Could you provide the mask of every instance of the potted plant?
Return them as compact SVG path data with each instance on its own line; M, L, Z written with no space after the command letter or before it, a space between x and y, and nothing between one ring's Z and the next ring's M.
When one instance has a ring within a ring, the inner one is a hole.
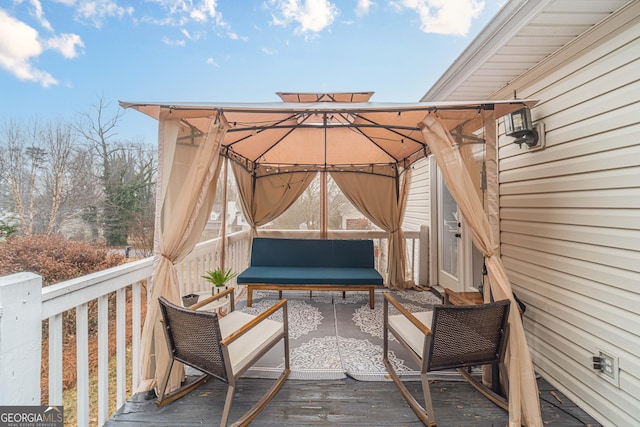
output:
M201 276L206 280L213 284L212 289L212 295L213 295L225 290L227 288L226 283L230 280L236 277L239 274L232 271L230 267L229 269L216 268L215 270L207 271L205 276Z

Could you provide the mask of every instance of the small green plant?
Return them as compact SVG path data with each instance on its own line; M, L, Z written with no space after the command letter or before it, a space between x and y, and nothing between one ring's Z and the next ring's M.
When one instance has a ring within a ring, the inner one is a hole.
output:
M236 277L239 274L232 271L231 268L227 269L216 268L215 270L205 272L207 274L201 277L213 284L214 286L219 287L225 286L227 282Z

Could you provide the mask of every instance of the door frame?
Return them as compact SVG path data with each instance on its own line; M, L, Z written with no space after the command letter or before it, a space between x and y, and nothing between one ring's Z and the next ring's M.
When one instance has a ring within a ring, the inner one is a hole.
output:
M430 206L430 253L429 268L430 272L429 277L429 282L432 286L437 285L444 287L440 282L440 243L439 239L440 233L440 219L439 208L441 201L438 196L439 194L439 186L442 179L439 167L433 156L430 156L429 166ZM470 235L466 230L465 223L461 221L460 232L462 236L459 241L460 246L458 264L459 276L458 280L459 284L459 291L465 291L474 290L477 284L473 284L473 244Z

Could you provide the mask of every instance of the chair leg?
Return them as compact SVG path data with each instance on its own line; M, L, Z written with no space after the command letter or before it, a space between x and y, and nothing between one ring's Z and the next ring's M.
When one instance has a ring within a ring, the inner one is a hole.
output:
M288 331L288 317L286 305L285 304L283 313L285 329L286 332L284 338L284 350L285 368L277 379L259 401L254 405L240 418L232 424L233 427L238 426L245 426L249 424L264 408L273 398L284 384L290 374L289 340ZM229 408L227 408L227 403L225 403L225 409L223 415L223 421L227 421L228 419L232 396L227 395L227 397ZM226 413L226 420L224 417L224 413ZM230 391L232 387L230 384Z
M203 374L189 384L184 385L170 393L166 394L166 388L167 388L171 372L174 362L173 358L170 363L167 371L158 389L159 393L156 403L157 406L163 406L172 402L186 395L199 386L210 377L208 374Z
M421 380L423 395L424 396L426 413L427 416L434 425L436 425L436 421L435 414L432 401L428 379L426 373L421 373Z
M158 405L159 404L164 400L166 388L168 384L169 379L174 362L174 361L173 357L170 362L169 366L160 384L160 387L158 388L159 392L157 400Z
M483 395L492 402L504 410L508 412L509 405L507 399L503 396L496 393L480 381L473 377L467 370L462 368L458 368L457 370L462 377L466 379L469 384L471 385Z
M227 425L233 400L235 390L235 386L229 384L226 397L220 424L221 427L226 427Z
M435 427L436 425L435 421L429 418L429 414L425 408L419 404L401 380L388 359L386 353L383 358L383 361L387 370L400 392L402 396L409 405L410 407L418 417L426 426ZM428 401L432 411L432 407L428 383L426 378L426 374L421 374L424 375L423 382L423 391L425 397L425 401ZM433 412L431 413L433 417Z
M388 357L389 348L388 339L389 332L388 317L389 309L387 300L385 298L383 308L383 362L389 374L405 400L413 411L424 424L430 427L436 427L435 419L429 420L429 414L434 415L432 401L427 378L425 373L421 373L422 386L425 403L429 412L425 408L421 406L406 387L393 367Z
M232 427L248 425L264 408L273 398L284 384L290 373L290 369L285 369L276 381L275 381L264 396L254 405L239 419L232 424ZM228 410L225 402L225 412ZM225 421L224 414L223 412L223 421ZM227 401L230 398L227 395ZM229 409L231 404L229 400ZM227 420L229 414L227 412ZM223 426L222 422L220 426Z

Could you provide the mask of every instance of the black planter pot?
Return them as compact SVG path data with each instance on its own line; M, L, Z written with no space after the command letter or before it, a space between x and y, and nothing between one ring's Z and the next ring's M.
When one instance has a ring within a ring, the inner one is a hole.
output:
M198 302L199 296L196 294L190 294L182 296L182 299L184 307L189 307L194 304Z

